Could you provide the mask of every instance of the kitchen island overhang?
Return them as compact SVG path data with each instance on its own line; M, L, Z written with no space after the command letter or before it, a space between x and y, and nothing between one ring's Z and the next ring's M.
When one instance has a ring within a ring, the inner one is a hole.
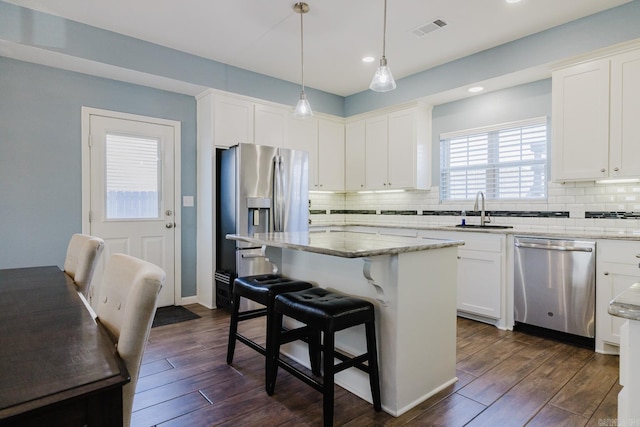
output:
M322 232L263 233L251 236L227 235L228 239L244 241L262 247L266 257L274 266L274 271L296 279L309 281L318 286L369 300L375 304L382 401L383 410L396 417L456 382L456 303L457 247L465 243L459 240L421 239L348 232ZM336 383L371 403L368 376L357 369L349 369L336 375ZM336 333L336 347L350 354L361 354L366 349L364 328L356 327ZM307 346L297 342L283 347L282 352L308 367Z

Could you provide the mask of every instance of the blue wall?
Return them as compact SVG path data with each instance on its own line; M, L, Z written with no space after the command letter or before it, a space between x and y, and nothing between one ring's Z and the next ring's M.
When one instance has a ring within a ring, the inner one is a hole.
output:
M181 121L182 194L196 195L196 103L193 97L143 87L32 64L0 57L0 219L0 268L45 265L62 265L70 235L81 230L81 107L85 106ZM196 225L196 208L182 208L182 290L184 296L195 295Z

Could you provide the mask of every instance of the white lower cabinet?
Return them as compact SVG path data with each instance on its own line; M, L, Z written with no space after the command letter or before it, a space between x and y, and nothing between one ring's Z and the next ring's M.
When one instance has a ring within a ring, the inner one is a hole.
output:
M502 253L474 250L458 249L458 283L457 310L497 319L501 318L501 289L500 285L502 281Z
M620 342L620 329L625 319L609 315L608 310L609 302L621 293L625 291L634 283L640 280L640 242L635 241L598 240L597 244L596 285L596 352L608 354L618 354Z
M507 307L513 304L507 304L507 288L508 280L506 236L486 233L427 231L422 231L419 235L423 238L443 238L457 240L462 240L466 243L458 248L457 279L457 309L460 316L482 321L493 324L501 329L508 329L512 327L512 316L507 316Z

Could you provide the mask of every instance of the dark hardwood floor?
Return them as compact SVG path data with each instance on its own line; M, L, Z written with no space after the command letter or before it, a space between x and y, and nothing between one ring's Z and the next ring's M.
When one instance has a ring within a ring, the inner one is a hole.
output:
M597 354L592 351L516 332L502 331L485 324L458 318L457 357L458 382L399 417L395 418L383 412L376 413L371 405L341 388L336 386L335 411L335 425L358 426L590 426L614 425L617 413L618 373L618 357ZM275 395L269 397L264 390L264 357L238 342L233 366L226 365L226 346L228 333L229 313L223 310L209 310L197 304L186 307L202 316L198 319L152 329L144 357L134 403L132 426L317 426L322 424L321 394L280 369ZM258 338L264 335L263 318L239 324L246 335Z

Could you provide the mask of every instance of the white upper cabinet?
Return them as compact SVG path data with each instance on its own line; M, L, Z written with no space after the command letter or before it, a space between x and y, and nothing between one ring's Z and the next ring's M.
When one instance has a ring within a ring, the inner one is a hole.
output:
M384 190L388 189L388 155L387 151L388 143L388 118L386 114L384 115L368 119L365 121L365 185L367 190Z
M343 122L314 117L303 119L296 119L291 116L288 120L287 137L285 143L285 148L307 151L309 155L309 189L325 191L344 191L344 149L345 131Z
M640 122L636 119L640 113L640 49L613 56L582 63L558 70L553 72L552 92L553 126L552 149L553 181L564 181L596 180L610 178L640 177L640 166L636 160L640 154Z
M424 104L365 119L365 189L370 190L416 189L429 189L431 184L430 180L431 168L430 160L431 148L431 109Z
M348 124L347 122L345 132L346 136L345 147L345 191L358 191L365 190L365 120L359 120Z
M206 95L209 97L213 96L214 100L214 109L213 113L214 125L213 131L214 135L214 146L229 147L242 143L253 143L254 116L253 112L254 104L251 102L229 96L219 95Z
M613 57L611 61L611 82L610 163L613 168L611 176L640 178L640 117L640 49L631 52Z
M319 118L318 121L318 160L317 164L318 176L318 190L329 191L344 191L345 187L345 125L341 122Z
M260 145L265 145L275 147L283 147L286 139L286 127L287 119L290 114L289 109L260 104L254 104L254 143Z
M431 126L429 126L431 112L425 108L416 107L390 113L388 117L388 187L392 189L401 188L429 189L431 185L430 178L430 157L431 151L430 136Z
M317 174L318 130L318 120L314 117L303 119L297 119L292 116L288 118L288 125L287 133L288 137L285 143L285 148L296 150L306 151L309 156L308 160L309 176L309 190L316 190L318 185Z

